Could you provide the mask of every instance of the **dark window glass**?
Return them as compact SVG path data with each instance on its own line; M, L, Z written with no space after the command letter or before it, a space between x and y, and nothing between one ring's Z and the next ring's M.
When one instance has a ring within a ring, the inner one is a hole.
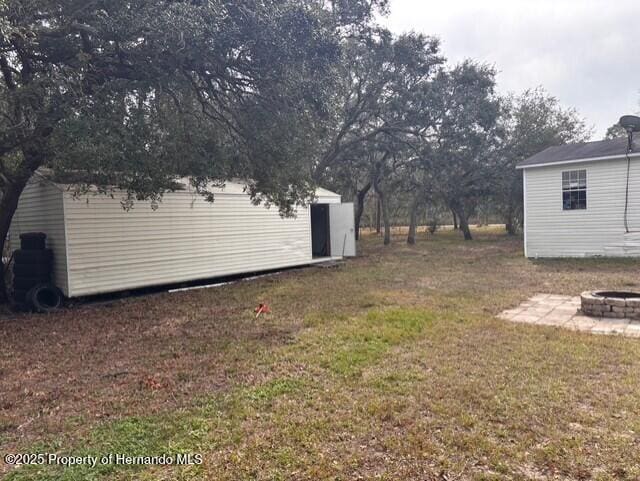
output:
M563 210L567 210L586 209L587 204L586 193L587 184L586 183L586 170L562 171L562 198Z

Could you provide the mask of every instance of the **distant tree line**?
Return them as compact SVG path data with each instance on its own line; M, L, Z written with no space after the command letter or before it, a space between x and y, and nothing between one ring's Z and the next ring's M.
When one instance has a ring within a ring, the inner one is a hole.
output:
M390 243L392 224L405 223L409 228L407 241L414 244L418 221L430 224L451 223L461 231L465 239L472 239L469 221L481 217L506 224L506 231L513 235L522 227L523 211L521 173L514 168L517 163L550 146L569 142L586 140L590 134L583 121L574 110L562 108L557 100L538 87L517 95L501 96L496 93L496 72L492 67L468 60L458 65L448 65L441 54L437 39L413 33L396 37L379 28L365 39L349 39L342 50L341 61L334 66L341 87L333 91L329 103L333 113L321 139L322 146L315 171L315 180L335 189L356 202L356 228L362 224L367 199L375 198L376 226L381 225L385 244Z
M556 100L539 89L506 99L495 94L495 69L471 60L448 66L436 38L413 33L395 36L375 23L376 16L387 12L387 0L0 0L0 252L23 189L36 171L69 183L80 192L91 187L106 193L116 188L127 192L126 208L138 200L156 200L176 187L176 177L188 177L199 192L213 201L210 186L243 177L254 202L275 205L285 215L293 215L297 207L312 197L316 185L323 184L356 201L358 224L362 219L365 203L375 196L387 244L394 212L404 211L410 228L409 242L415 241L416 224L428 212L453 213L465 238L471 238L468 223L485 205L492 205L513 233L521 226L522 208L519 176L514 164L548 145L586 138L585 127L574 111L561 109Z

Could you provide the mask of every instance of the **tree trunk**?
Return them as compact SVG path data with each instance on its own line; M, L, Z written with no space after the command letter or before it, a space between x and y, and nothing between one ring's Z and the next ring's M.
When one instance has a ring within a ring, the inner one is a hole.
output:
M34 122L36 126L33 133L33 140L25 143L21 148L23 157L21 164L9 178L3 174L1 191L0 208L0 269L0 302L6 302L8 297L5 274L6 267L2 258L9 229L21 195L30 178L50 157L47 147L48 139L53 131L53 125L60 120L60 113L53 114L49 113L45 115L46 119L39 119Z
M509 215L505 222L505 229L508 235L512 236L516 235L517 231L515 223L512 215Z
M512 222L510 221L506 221L505 224L505 230L509 236L511 236L515 235L515 228Z
M384 227L384 245L389 245L391 242L391 226L388 209L388 203L386 197L381 197L380 200L381 210Z
M471 234L468 222L468 213L463 206L461 202L455 201L457 202L452 203L451 208L455 213L458 219L459 227L463 234L465 240L472 240L473 238Z
M384 194L375 180L374 181L374 189L378 198L378 213L382 217L382 221L384 225L384 245L389 245L391 242L391 228L388 209L388 199Z
M357 192L357 202L355 216L355 239L358 240L360 239L360 228L361 220L364 210L364 202L367 194L371 187L371 182L368 182L362 189Z
M454 230L458 230L459 228L458 223L458 219L456 213L452 208L451 211L453 219L453 228Z
M464 238L466 240L472 240L473 238L470 231L468 223L468 219L466 213L462 212L458 212L459 222L459 227L462 232L463 232Z
M3 186L2 198L0 200L0 253L4 253L5 244L13 216L16 210L20 196L25 187L29 177L21 177ZM0 302L6 302L8 298L5 274L6 267L3 258L0 262L1 273L0 278Z
M512 236L516 234L517 230L514 215L514 208L513 203L510 199L509 204L507 211L505 215L505 229L508 235Z
M419 205L420 205L419 201L416 197L412 203L410 207L409 224L409 230L407 240L407 244L413 245L416 243L417 221Z
M375 223L376 233L379 234L381 233L381 201L379 196L377 194L376 205L376 212Z

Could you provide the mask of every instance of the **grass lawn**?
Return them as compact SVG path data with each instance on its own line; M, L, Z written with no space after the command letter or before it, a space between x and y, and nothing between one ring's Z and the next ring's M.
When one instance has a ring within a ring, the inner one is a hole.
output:
M130 455L202 453L203 464L183 466L125 466L108 464L90 467L24 466L16 469L0 463L0 474L11 480L137 479L142 480L454 480L561 479L628 480L640 478L640 339L598 336L546 327L507 323L494 316L537 292L572 294L597 287L640 289L639 262L628 260L529 261L523 258L521 241L488 229L476 232L477 240L465 243L452 231L421 238L416 246L407 246L399 236L388 248L372 235L360 244L361 256L335 269L310 268L214 289L148 296L66 310L52 316L24 316L0 323L0 452L51 452L77 455L119 453ZM273 312L256 319L253 310L259 302L268 302Z

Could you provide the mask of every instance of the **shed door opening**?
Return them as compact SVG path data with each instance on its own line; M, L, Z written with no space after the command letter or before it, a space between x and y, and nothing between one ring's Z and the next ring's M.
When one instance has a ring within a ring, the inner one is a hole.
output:
M312 248L312 253L313 257L330 257L330 239L329 208L329 204L311 204L311 226Z

